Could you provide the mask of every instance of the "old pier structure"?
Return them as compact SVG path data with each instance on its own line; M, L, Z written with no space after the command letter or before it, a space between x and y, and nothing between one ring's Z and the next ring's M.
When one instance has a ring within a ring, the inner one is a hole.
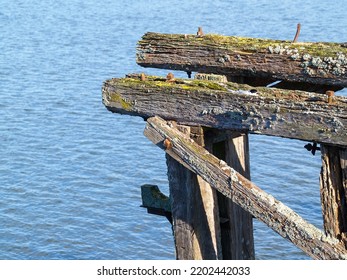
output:
M137 62L140 66L186 71L189 79L175 78L171 73L166 77L148 76L144 74L130 74L123 78L115 78L105 81L102 89L104 106L112 112L143 117L147 122L144 133L152 142L166 152L170 195L165 197L156 186L148 185L142 186L143 205L152 213L164 215L171 221L174 235L177 259L255 259L252 218L260 220L314 259L347 259L347 97L335 96L334 92L347 86L347 49L344 44L332 43L303 43L205 34L201 33L196 35L146 33L138 43L137 52ZM312 143L305 146L313 153L320 148L322 163L320 178L320 190L324 227L323 231L310 224L289 208L254 184L250 179L248 135L250 133L304 140ZM192 72L199 72L191 79ZM266 87L272 83L274 87Z

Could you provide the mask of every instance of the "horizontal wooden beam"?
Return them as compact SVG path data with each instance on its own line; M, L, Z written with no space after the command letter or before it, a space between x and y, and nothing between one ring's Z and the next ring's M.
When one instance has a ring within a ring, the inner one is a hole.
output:
M334 43L293 43L289 41L259 39L209 34L202 36L175 34L163 34L150 32L145 34L138 43L137 52L137 63L144 67L152 67L166 69L180 70L190 72L199 72L221 74L231 76L257 77L265 79L280 80L301 83L317 84L324 86L329 85L333 91L347 86L347 51L346 44Z
M289 240L298 247L313 258L318 259L347 259L347 252L337 239L333 238L329 238L321 231L304 220L296 213L272 196L266 193L250 181L231 168L223 161L218 159L188 137L170 125L164 120L158 117L154 117L147 120L147 125L145 129L144 134L155 144L166 151L169 155L184 165L189 167L213 187L261 221L263 222L283 237Z
M117 113L139 116L146 118L154 116L159 116L168 120L175 120L181 124L231 130L246 131L252 133L292 138L340 146L347 146L347 98L335 96L329 104L328 97L324 95L298 91L259 87L255 88L245 85L230 83L217 83L210 81L179 79L168 82L166 78L154 77L148 77L142 82L139 75L133 75L128 78L120 79L112 79L105 82L102 89L104 105L111 111Z

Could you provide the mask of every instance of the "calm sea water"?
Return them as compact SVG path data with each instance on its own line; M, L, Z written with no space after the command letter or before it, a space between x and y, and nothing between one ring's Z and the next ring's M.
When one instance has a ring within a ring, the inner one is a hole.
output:
M104 80L143 70L135 62L136 41L147 31L174 33L195 33L199 25L208 33L286 39L292 39L299 21L302 25L300 40L347 42L345 11L346 1L271 1L255 0L233 1L172 1L72 0L68 1L0 0L0 237L0 259L175 259L171 226L164 218L148 214L141 206L140 187L144 183L157 184L164 192L168 191L164 153L149 142L142 134L145 124L142 119L112 114L105 109L101 102L101 87ZM250 136L252 180L295 210L310 222L321 228L322 222L319 198L320 155L313 156L303 148L304 142L259 136ZM303 253L259 222L255 222L256 255L258 259L307 259ZM163 74L162 70L146 69L146 73Z

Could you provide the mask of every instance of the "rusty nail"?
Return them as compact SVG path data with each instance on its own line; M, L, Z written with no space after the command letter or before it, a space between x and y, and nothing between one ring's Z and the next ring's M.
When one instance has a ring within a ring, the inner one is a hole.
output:
M297 25L297 30L294 38L292 42L292 43L296 43L300 33L301 28L301 24L299 22Z
M163 143L164 147L167 149L171 149L172 148L172 144L170 140L167 138L166 138Z
M326 95L328 96L328 104L332 104L333 103L334 91L328 90L330 91L326 91Z
M146 79L146 77L144 73L141 73L140 78L141 81L145 81Z
M203 35L202 27L198 27L197 36L198 37L203 37L204 33Z

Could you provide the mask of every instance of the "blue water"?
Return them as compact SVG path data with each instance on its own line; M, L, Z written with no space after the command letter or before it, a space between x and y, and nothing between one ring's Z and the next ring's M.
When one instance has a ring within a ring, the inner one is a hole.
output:
M140 186L146 183L157 184L164 192L168 191L164 153L142 135L145 123L141 118L110 114L101 103L101 87L104 80L143 70L135 62L136 41L147 31L171 33L195 33L200 25L206 33L285 39L292 39L299 21L302 25L300 40L347 42L345 11L346 1L269 1L255 0L233 1L182 1L174 0L166 1L72 0L66 1L0 0L0 245L0 259L175 259L171 226L165 218L147 214L141 206ZM312 155L303 149L304 142L253 135L250 139L252 178L254 182L291 207L310 222L321 228L322 222L319 198L319 181L320 157ZM261 259L307 259L303 253L259 222L255 222L256 258ZM146 73L163 74L163 70L145 69Z

